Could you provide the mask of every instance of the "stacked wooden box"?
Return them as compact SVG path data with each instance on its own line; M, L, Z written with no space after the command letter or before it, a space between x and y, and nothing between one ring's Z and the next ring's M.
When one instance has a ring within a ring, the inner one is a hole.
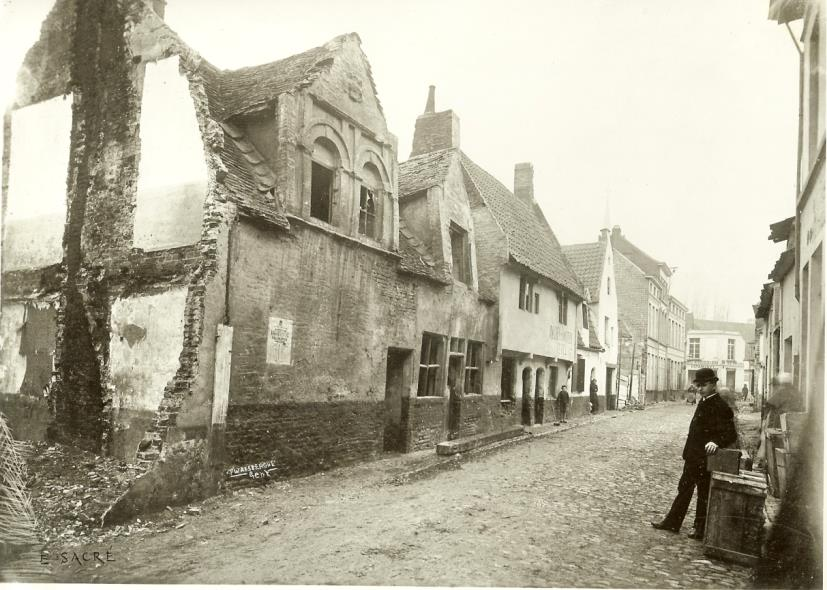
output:
M713 470L710 488L704 542L704 553L709 556L721 558L750 566L755 565L760 554L764 524L764 505L767 493L766 479L763 473L743 470L738 473L726 473Z

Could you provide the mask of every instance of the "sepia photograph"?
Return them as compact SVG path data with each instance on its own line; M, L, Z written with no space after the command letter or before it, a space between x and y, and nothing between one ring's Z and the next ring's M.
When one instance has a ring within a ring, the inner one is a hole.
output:
M825 130L827 38L824 0L302 0L0 0L0 107L3 113L0 219L0 583L541 588L823 588Z

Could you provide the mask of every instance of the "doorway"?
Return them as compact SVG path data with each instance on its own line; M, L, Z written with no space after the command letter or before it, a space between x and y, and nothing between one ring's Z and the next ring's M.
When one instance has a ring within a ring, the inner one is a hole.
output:
M726 386L731 392L735 392L735 385L736 371L732 369L727 369L726 374Z
M606 410L616 410L616 397L614 394L614 384L615 380L614 375L614 368L608 368L607 366L606 371L605 384Z
M383 445L383 450L393 452L403 452L405 448L405 426L407 410L407 399L406 384L410 382L410 362L412 355L412 350L388 348L387 357L385 401L385 423Z
M515 397L514 386L514 359L503 357L502 360L501 387L501 400L506 401L514 401Z
M531 376L532 372L530 368L525 368L522 372L522 425L532 425L532 405L533 407L532 399Z
M542 424L544 420L544 393L543 389L544 379L544 369L537 369L535 378L534 409L534 422L537 424Z
M460 437L462 387L464 371L464 356L456 355L449 356L448 375L449 400L448 415L448 440L454 440Z

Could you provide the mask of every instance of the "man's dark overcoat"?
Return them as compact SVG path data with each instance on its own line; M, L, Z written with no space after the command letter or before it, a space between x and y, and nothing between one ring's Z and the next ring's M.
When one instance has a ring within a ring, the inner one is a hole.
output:
M705 445L709 442L714 442L720 447L726 447L737 441L737 434L734 423L733 411L723 399L720 394L713 394L699 403L691 422L682 455L683 459L688 462L703 462L706 456Z

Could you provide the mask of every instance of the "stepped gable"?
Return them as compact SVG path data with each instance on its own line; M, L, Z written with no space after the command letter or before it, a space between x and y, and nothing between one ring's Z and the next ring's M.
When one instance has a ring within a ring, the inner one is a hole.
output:
M324 45L269 63L221 72L222 120L240 114L249 113L261 110L283 93L307 87L317 80L320 74L329 69L342 48L345 40L354 39L361 44L358 34L350 33L336 37ZM381 106L369 63L364 58L364 63L381 113Z
M476 164L465 154L461 152L461 156L467 191L471 194L476 194L490 210L494 218L506 236L510 257L516 262L561 286L581 299L585 299L584 289L566 258L558 241L539 210L526 205L494 177Z
M445 180L457 151L453 148L445 149L412 157L399 165L399 196L402 198L440 184Z
M600 242L588 243L562 246L563 252L567 259L586 289L590 297L589 302L594 303L599 302L600 286L605 258L605 243Z

